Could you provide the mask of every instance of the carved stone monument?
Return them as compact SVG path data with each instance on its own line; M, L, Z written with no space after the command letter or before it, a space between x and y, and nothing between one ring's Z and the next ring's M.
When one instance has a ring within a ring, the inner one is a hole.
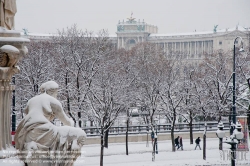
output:
M58 84L53 81L49 81L41 85L40 90L41 94L34 97L29 100L26 107L24 111L26 115L23 120L19 123L16 133L15 137L16 149L19 150L18 155L20 159L30 166L35 165L35 166L40 165L44 166L51 165L66 165L68 166L73 165L74 161L81 155L81 148L83 145L86 138L86 133L82 129L73 127L75 123L64 112L61 103L56 99L57 97ZM64 125L59 127L50 122L55 118L59 119Z
M10 122L11 116L11 103L12 91L15 87L10 84L13 75L19 72L19 69L17 65L19 59L23 57L27 52L26 44L29 43L29 39L22 38L19 32L12 30L14 27L14 16L16 12L16 0L1 0L0 3L0 151L6 150L12 147L11 142L11 120ZM0 158L7 157L7 153L5 156L0 156Z

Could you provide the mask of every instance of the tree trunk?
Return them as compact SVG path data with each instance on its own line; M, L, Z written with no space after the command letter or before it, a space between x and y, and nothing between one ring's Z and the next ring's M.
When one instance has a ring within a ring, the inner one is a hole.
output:
M105 134L103 135L105 135L104 142L104 147L107 148L108 148L108 140L109 130L110 129L106 130Z
M204 134L203 137L203 159L206 160L206 134Z
M203 137L203 159L206 160L206 136L207 126L206 121L204 125L205 125L204 128L205 126Z
M76 83L78 96L77 97L78 103L79 105L81 101L79 100L81 100L80 96L81 96L80 90L79 75L79 71L81 70L78 70ZM82 127L80 122L81 118L81 105L78 106L79 108L77 115L78 113L78 126L81 128Z
M78 114L78 125L81 129L82 128L81 117L81 112L80 111L76 114Z
M221 113L219 113L218 124L221 120Z
M175 142L174 141L175 138L174 138L175 119L176 119L176 116L174 115L174 117L173 117L173 122L172 125L173 125L171 129L171 140L172 140L172 152L175 152L176 149L175 149ZM175 114L175 113L174 113Z
M103 133L104 135L103 130L102 128L101 131L102 129L101 134L101 145L100 158L100 166L103 166L103 161L104 147L104 142L103 138L104 140Z
M190 128L190 134L189 132L190 136L190 144L193 144L193 132L192 123L189 124Z
M171 130L171 134L172 146L172 152L175 152L175 148L174 135L174 128L173 126Z
M129 123L129 118L127 117L128 118L127 121L126 136L126 155L128 155L128 137Z
M71 112L70 105L70 99L68 87L68 74L67 72L65 78L65 82L67 97L67 107L69 116L70 116L73 120L76 125L76 121Z
M193 120L190 115L190 121L189 125L190 129L190 144L193 144L193 125L192 122Z
M90 126L93 127L93 121L90 121ZM93 134L93 129L91 129L90 132L90 134Z
M247 111L247 116L248 128L250 131L250 106L249 104L248 113ZM249 131L249 135L250 137L250 133ZM249 41L250 41L250 40L249 39ZM250 47L249 48L250 50Z

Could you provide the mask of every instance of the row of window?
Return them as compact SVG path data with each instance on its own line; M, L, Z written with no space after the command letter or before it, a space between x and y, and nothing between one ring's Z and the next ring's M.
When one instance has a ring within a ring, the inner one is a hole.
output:
M219 45L222 45L222 41L219 41ZM235 44L238 44L238 41L235 41ZM229 42L228 44L230 44Z

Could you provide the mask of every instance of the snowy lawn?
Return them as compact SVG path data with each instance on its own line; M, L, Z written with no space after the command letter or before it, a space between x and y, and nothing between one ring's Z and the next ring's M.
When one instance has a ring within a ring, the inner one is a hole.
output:
M109 144L108 150L105 147L104 154L105 152L104 161L104 165L107 166L153 166L184 165L230 165L231 162L232 161L225 156L225 160L222 159L222 155L218 149L219 145L219 140L216 138L207 138L207 148L206 155L207 159L203 160L203 150L194 150L195 144L190 145L189 140L184 138L183 142L184 146L184 150L178 150L175 152L171 152L171 141L159 141L158 144L159 153L157 154L154 162L152 162L152 144L149 144L149 147L146 147L146 142L134 143L129 143L129 154L130 155L126 156L125 143L113 144ZM76 161L75 166L86 165L91 165L95 166L99 165L100 145L87 145L82 148L83 152L84 152L81 158ZM246 160L240 161L237 162L237 165L250 165L250 151L246 155ZM230 145L223 143L223 147L226 155L230 147ZM201 149L203 144L201 140Z
M218 150L218 146L219 140L216 138L207 138L207 149L206 153L207 159L203 160L203 150L194 150L196 144L190 145L190 144L188 139L183 139L184 150L178 150L175 152L171 152L171 141L159 141L158 144L159 153L157 154L154 162L152 162L152 144L149 144L149 147L146 147L146 142L137 142L129 143L129 154L130 155L126 156L125 143L109 144L109 148L104 150L105 155L104 158L104 165L107 166L166 166L170 165L179 166L208 165L212 166L217 165L230 165L231 161L230 162L229 156L227 156L230 145L223 143L225 159L222 158L222 153ZM99 156L100 152L100 145L85 145L82 149L82 156L78 158L74 165L75 166L98 166L100 158ZM16 158L12 157L4 160L0 160L0 166L15 165L13 166L23 166ZM241 161L237 160L236 165L243 165L245 166L250 165L250 152L248 152L243 154L243 157L241 157ZM203 144L201 140L201 149ZM14 164L10 163L15 162Z

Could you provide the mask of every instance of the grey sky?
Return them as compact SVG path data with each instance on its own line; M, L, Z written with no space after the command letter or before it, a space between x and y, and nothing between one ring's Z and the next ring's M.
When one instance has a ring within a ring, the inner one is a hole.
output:
M59 29L65 28L77 24L78 28L91 30L92 31L97 31L101 29L108 29L110 34L115 34L117 21L122 20L126 21L126 18L130 17L131 12L133 12L133 17L140 20L144 19L146 23L158 26L158 33L174 33L198 31L209 31L213 30L214 25L219 25L218 29L230 28L235 27L238 23L243 26L250 27L250 0L17 0L17 13L15 17L15 30L22 30L22 28L27 28L29 32L40 33L55 33Z

